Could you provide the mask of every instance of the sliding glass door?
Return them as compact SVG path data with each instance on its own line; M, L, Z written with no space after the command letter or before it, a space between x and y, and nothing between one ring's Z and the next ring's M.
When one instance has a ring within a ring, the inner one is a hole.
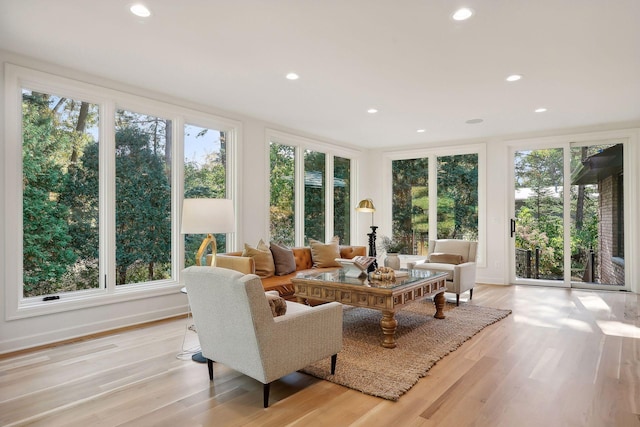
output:
M624 249L625 245L624 224L624 196L623 143L618 141L598 143L573 143L541 148L533 147L512 149L513 171L513 215L511 219L512 271L512 281L516 283L549 285L553 286L616 289L625 288Z

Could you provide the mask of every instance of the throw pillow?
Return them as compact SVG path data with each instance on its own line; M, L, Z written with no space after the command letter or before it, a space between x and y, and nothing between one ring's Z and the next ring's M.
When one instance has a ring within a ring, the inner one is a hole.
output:
M272 312L273 317L280 316L286 314L287 307L285 299L279 296L274 295L269 293L264 293L267 299Z
M275 275L281 276L286 275L292 273L296 271L296 264L294 255L292 250L284 245L279 245L271 241L270 248L272 254L275 267Z
M256 274L261 278L267 278L273 276L275 272L275 268L272 254L268 246L261 240L260 241L256 248L252 248L249 244L245 244L242 256L254 258L255 268Z
M314 268L331 267L342 267L339 263L335 261L336 258L340 258L339 243L339 237L335 236L331 241L325 244L314 239L309 239L309 243L311 248L311 252Z
M429 262L440 263L453 264L457 265L462 263L462 256L458 254L436 253L432 253L429 257Z

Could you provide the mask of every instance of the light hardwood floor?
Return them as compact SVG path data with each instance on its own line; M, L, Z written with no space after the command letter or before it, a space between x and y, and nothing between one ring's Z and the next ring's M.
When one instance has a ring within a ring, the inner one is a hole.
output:
M640 426L640 324L639 295L629 293L585 291L535 287L482 285L475 288L472 304L513 309L512 315L484 330L439 362L397 402L386 401L299 373L290 374L272 385L269 409L262 408L262 385L222 365L214 365L214 383L209 383L206 365L176 358L186 333L186 349L197 345L197 334L186 330L187 319L176 319L82 341L0 358L0 425L69 426L461 426Z

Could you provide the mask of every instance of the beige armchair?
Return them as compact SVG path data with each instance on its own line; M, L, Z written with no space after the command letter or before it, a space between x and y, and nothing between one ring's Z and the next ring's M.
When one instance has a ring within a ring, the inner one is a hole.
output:
M342 305L335 302L312 307L286 300L286 314L274 317L259 277L252 274L247 275L224 268L191 266L182 272L203 355L207 360L210 380L213 381L213 361L223 364L263 383L264 408L268 406L269 390L271 382L321 359L331 356L331 374L335 372L337 353L342 349Z
M477 242L454 239L429 240L429 254L426 260L406 264L409 269L415 268L448 273L447 282L447 291L456 294L456 305L459 305L460 295L469 290L469 299L472 299L473 289L475 285L476 271L476 262Z

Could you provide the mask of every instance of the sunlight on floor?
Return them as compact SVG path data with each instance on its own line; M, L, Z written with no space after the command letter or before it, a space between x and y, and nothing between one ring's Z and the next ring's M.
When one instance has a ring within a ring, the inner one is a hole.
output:
M622 337L631 338L640 338L640 329L636 326L629 324L623 323L618 321L606 320L599 320L596 322L600 328L605 335Z

